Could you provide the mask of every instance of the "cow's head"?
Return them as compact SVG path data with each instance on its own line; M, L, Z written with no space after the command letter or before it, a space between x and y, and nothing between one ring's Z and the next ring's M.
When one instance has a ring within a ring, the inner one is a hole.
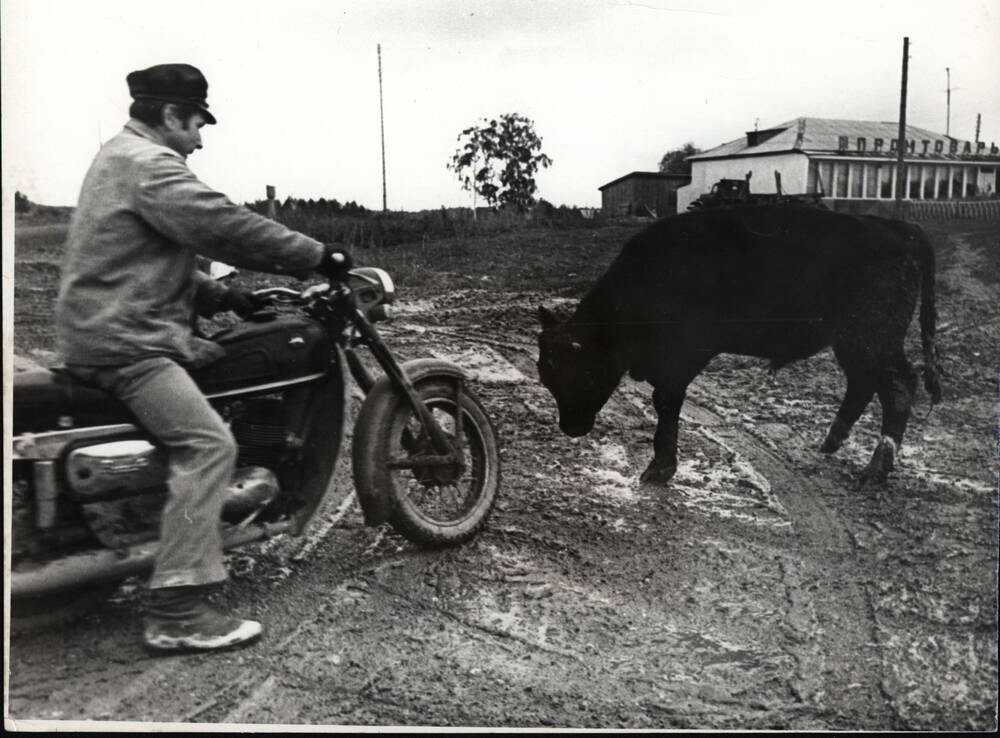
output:
M601 339L601 333L593 327L575 325L570 321L561 321L547 308L539 307L539 318L542 328L539 338L539 356L537 368L541 382L551 393L556 401L559 412L559 424L562 431L572 437L583 436L592 429L597 415L617 385L622 375L609 345Z

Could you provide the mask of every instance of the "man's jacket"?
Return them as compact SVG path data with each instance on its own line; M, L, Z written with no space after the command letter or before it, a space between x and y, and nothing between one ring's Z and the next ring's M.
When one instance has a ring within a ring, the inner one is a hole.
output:
M201 183L188 168L182 156L161 143L154 130L134 119L102 147L85 177L79 201L71 220L56 311L57 347L65 363L87 365L125 365L150 356L169 356L186 365L199 366L221 356L221 347L192 335L194 310L206 311L225 289L198 269L198 255L257 271L304 276L319 263L325 250L321 243L256 214Z

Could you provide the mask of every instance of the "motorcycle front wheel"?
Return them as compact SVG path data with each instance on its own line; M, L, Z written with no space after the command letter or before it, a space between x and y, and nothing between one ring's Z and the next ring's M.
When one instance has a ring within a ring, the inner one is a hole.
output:
M458 448L460 459L443 464L414 409L404 397L393 396L382 412L369 415L356 429L354 464L356 478L372 479L391 500L390 524L411 542L430 547L440 547L460 544L472 538L486 523L494 506L500 482L500 469L498 445L493 427L479 399L464 384L447 377L430 377L416 383L415 392L454 446Z

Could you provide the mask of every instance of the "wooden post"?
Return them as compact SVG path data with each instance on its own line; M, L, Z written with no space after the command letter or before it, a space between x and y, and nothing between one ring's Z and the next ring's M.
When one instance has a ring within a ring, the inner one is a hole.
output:
M903 49L902 70L897 155L897 183L902 184L904 180L904 157L906 146L906 106L908 63L908 52L909 38L904 36ZM903 212L903 187L897 187L896 194L896 217L902 220Z
M266 185L267 211L267 217L273 220L276 220L276 204L275 200L276 192L274 185Z

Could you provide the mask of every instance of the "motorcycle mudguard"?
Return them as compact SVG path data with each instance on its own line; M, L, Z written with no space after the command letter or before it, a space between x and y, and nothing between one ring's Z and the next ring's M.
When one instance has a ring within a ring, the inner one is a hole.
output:
M336 367L332 367L323 381L327 384L316 393L309 433L303 452L296 491L305 504L295 515L295 528L290 532L299 536L308 524L327 495L333 480L334 470L347 429L350 388L347 378L347 361L342 349L335 345L337 356Z
M383 375L376 382L366 397L359 412L355 425L352 446L353 471L356 491L363 512L366 525L375 526L388 521L393 511L393 501L387 490L383 489L377 480L377 469L365 458L377 441L377 434L386 421L395 402L403 401L387 376ZM422 380L435 376L440 376L462 380L468 379L469 375L460 367L450 362L436 359L415 359L402 364L402 369L412 384L416 385Z

